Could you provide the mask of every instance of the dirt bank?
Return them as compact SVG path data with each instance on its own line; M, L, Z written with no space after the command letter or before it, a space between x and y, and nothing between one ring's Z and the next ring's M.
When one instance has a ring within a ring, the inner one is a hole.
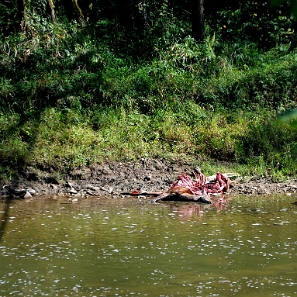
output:
M117 162L101 164L86 168L80 168L73 170L64 176L57 177L58 175L50 170L42 170L31 167L27 167L21 174L17 180L9 182L2 181L0 193L0 197L16 197L29 198L33 196L53 195L60 196L68 195L74 199L82 198L90 196L104 197L108 196L113 197L119 195L123 192L128 192L133 190L156 191L162 191L167 190L178 175L184 172L191 172L193 168L193 162L186 162L157 160L153 159L149 160L142 159L135 162ZM230 190L230 194L242 194L246 195L255 194L264 195L262 194L285 193L291 195L297 192L297 180L293 179L280 183L273 182L272 178L250 177L244 177L243 180L238 182L235 187Z

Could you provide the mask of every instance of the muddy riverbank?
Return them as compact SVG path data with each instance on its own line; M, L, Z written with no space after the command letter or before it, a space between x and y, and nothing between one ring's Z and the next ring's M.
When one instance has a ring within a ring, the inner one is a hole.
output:
M19 178L13 181L1 181L0 198L11 197L30 198L36 196L52 195L61 196L67 195L74 199L84 198L89 196L104 197L108 196L113 197L120 195L123 192L129 192L133 190L152 191L162 191L167 190L178 175L184 172L190 173L194 167L192 162L167 161L154 159L150 160L143 159L133 162L121 162L105 163L85 168L78 168L69 172L67 175L61 176L51 170L37 169L32 167L28 167L20 174ZM284 182L275 183L271 177L244 177L230 190L230 194L239 195L264 195L286 193L289 195L297 194L297 179L291 179Z

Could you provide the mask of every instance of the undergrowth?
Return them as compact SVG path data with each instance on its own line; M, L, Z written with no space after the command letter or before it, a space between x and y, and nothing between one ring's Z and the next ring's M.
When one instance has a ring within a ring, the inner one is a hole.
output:
M178 111L166 110L158 110L149 116L138 112L127 111L123 108L115 109L87 110L83 113L69 109L48 108L43 111L39 118L27 120L22 120L16 115L1 115L0 120L2 126L0 152L2 163L2 173L9 174L8 168L22 167L26 165L33 165L65 173L74 168L87 166L108 160L113 161L137 160L141 158L153 158L182 159L187 156L191 156L198 161L196 165L207 167L208 160L214 160L227 164L232 167L237 163L237 169L243 174L268 175L277 174L281 176L296 174L297 147L296 142L297 130L286 124L278 124L275 117L268 114L241 111L232 113L207 111L189 100L188 107L196 111L190 120L186 109Z
M287 123L278 123L277 118L280 113L295 106L297 95L297 58L289 43L283 43L266 50L260 49L257 44L248 40L233 42L223 41L222 36L209 29L205 42L198 43L190 37L176 39L163 45L156 43L151 57L136 58L118 53L107 42L95 40L88 30L74 25L70 25L32 23L31 33L1 37L0 66L1 76L0 85L0 173L8 178L27 165L39 166L66 173L74 167L87 166L107 160L135 160L141 158L182 158L189 155L197 158L197 163L209 160L215 160L229 164L237 164L237 170L244 174L272 175L278 178L296 174L297 147L296 143L297 129Z

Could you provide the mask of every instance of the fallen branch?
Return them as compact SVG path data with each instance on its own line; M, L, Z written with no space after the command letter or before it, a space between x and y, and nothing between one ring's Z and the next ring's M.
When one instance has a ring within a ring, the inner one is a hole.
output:
M158 196L162 194L164 192L156 192L140 191L134 190L130 192L122 192L121 195L137 196L141 195L150 196Z

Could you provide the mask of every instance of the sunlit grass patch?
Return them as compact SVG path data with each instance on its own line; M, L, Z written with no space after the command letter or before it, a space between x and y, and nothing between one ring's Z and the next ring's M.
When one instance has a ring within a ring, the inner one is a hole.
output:
M232 114L224 113L214 113L216 114L209 113L208 117L204 120L202 124L198 125L197 124L193 130L193 133L197 151L201 150L209 156L221 160L235 160L236 152L236 142L238 138L243 135L247 132L247 128L246 124L247 120L245 115L242 113L237 113Z

